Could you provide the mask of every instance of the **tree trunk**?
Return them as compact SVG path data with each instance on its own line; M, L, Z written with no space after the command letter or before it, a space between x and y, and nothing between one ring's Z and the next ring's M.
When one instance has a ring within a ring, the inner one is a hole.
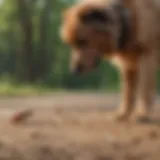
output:
M32 44L33 36L32 20L28 6L26 0L17 0L18 4L19 12L19 19L23 37L23 48L22 46L23 62L25 67L24 72L25 70L24 77L25 80L30 82L35 80L34 68L33 55L33 48Z
M39 62L40 62L38 66L37 73L37 77L41 78L44 77L48 70L50 59L49 60L48 45L48 28L50 20L49 19L51 8L52 7L51 2L53 0L45 0L45 5L42 12L40 20L40 26L39 24L40 31L39 29L40 33L39 48Z

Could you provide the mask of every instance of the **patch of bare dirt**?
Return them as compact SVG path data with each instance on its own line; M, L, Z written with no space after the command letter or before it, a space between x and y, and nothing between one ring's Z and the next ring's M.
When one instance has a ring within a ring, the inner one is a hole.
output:
M104 111L95 110L88 112L65 111L61 110L49 109L43 109L41 108L35 112L35 115L27 120L21 123L16 124L10 123L9 119L0 122L0 159L7 160L77 160L152 160L159 160L160 156L160 127L157 123L147 124L142 124L135 122L129 122L117 123L110 121L107 117L111 114Z
M158 109L153 113L152 121L145 123L139 123L135 121L125 122L120 123L109 120L108 117L111 116L111 112L106 109L95 107L87 109L88 107L83 101L79 101L76 107L75 104L69 108L61 107L59 104L58 107L46 107L32 108L33 112L33 115L20 123L11 123L11 116L14 112L11 113L1 118L0 125L0 160L160 160L160 119L159 115L160 113ZM78 108L79 103L81 103L81 107ZM66 99L71 102L72 99Z

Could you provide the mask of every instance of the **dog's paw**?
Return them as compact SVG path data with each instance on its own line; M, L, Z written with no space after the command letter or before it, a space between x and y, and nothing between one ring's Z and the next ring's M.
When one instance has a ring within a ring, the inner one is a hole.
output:
M115 121L120 122L125 122L130 120L130 114L126 112L118 112L120 111L114 113L112 118L114 122Z
M143 123L147 123L150 122L150 117L146 115L147 116L143 115L143 116L138 115L136 118L136 121Z

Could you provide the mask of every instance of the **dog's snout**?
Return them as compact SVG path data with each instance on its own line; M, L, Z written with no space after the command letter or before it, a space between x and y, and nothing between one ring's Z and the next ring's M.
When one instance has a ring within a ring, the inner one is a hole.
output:
M82 73L83 72L83 68L85 68L80 64L78 64L75 68L73 72L74 75L77 75Z
M88 66L83 65L80 63L75 66L73 70L73 74L76 75L81 74L85 72L88 72L96 68L100 65L101 60L100 57L96 57L96 58L93 62L92 60L92 65Z

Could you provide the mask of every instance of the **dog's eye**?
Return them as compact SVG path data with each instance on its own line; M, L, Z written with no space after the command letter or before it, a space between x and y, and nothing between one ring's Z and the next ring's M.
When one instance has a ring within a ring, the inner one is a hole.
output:
M83 47L85 47L87 43L87 41L83 39L77 39L76 42L76 46L80 48Z

